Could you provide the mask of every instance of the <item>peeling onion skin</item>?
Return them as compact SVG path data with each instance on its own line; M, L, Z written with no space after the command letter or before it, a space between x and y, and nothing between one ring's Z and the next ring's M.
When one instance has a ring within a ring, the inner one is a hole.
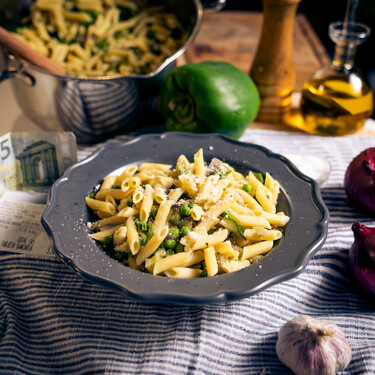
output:
M364 292L375 299L375 227L368 227L358 222L352 225L352 229L354 236L354 241L350 250L349 251L349 263L350 271L356 281Z
M305 315L301 315L287 322L280 328L276 345L276 350L278 357L283 364L288 367L297 375L333 375L340 371L344 370L350 363L352 354L351 348L346 339L343 332L335 323L327 321L320 321Z
M375 147L371 147L363 151L351 161L347 168L344 179L344 187L346 194L348 203L356 207L360 210L372 216L375 216Z

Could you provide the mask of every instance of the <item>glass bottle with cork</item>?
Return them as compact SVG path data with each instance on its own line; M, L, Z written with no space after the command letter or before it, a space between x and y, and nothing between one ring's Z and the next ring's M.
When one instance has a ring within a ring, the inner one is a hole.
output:
M353 133L363 127L364 123L373 113L373 93L360 70L355 67L354 62L357 47L367 39L370 33L370 27L354 21L354 17L357 0L349 0L347 14L344 21L334 22L329 25L329 37L336 43L334 56L331 64L316 71L308 81L303 85L301 101L301 108L302 120L298 127L307 132L316 134L331 135L343 135Z

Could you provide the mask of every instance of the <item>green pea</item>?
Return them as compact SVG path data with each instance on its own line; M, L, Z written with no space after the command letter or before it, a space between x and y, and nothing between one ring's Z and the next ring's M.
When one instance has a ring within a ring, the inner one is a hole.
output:
M122 262L127 261L128 255L126 252L120 251L116 251L114 255L114 257L117 261Z
M140 245L143 246L147 243L148 239L146 234L142 233L144 234L141 234L140 238L139 236Z
M179 238L180 234L180 230L176 227L175 228L171 228L170 230L170 234L174 236L175 238Z
M108 236L104 238L102 243L103 245L103 247L108 247L112 245L113 243L113 235L109 235L111 236Z
M165 247L168 249L174 249L176 246L176 241L172 239L169 239L165 241Z
M184 252L184 246L182 244L178 244L175 249L175 252L178 253Z
M242 188L242 190L244 190L246 192L250 192L252 189L251 185L246 183L245 183Z
M190 229L188 227L184 226L180 229L180 236L183 237L187 235L190 231Z
M92 11L88 11L88 12L90 15L92 19L92 23L94 23L98 17L99 14L98 11L94 10L90 10Z
M147 30L146 37L150 39L154 39L155 37L155 32L151 30L149 30L148 32Z
M115 32L113 36L115 40L116 39L117 40L121 38L123 34L122 35L122 31L117 31L119 32Z
M148 226L147 222L143 221L139 221L135 224L137 224L139 231L143 232L147 232L148 228Z
M191 209L185 204L183 204L180 209L180 211L181 215L185 216L189 216L191 213Z
M173 250L174 249L169 249L165 252L168 253L166 254L170 256L175 254Z

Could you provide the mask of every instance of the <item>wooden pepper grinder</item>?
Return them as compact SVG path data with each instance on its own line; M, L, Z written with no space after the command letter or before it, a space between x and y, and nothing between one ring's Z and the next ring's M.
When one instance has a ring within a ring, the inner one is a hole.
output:
M291 109L291 99L295 81L295 74L293 60L293 31L296 12L298 5L301 0L263 0L263 23L260 41L257 50L250 72L250 76L254 81L258 89L261 99L260 109L258 113L257 120L263 122L282 122L284 115L288 113Z

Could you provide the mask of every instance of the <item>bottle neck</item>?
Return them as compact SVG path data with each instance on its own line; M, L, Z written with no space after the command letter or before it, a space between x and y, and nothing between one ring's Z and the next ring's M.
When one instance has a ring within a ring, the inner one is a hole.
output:
M353 68L355 55L356 54L357 44L355 43L337 43L336 46L334 56L332 63L333 68L339 70L346 69L344 70L349 70Z

